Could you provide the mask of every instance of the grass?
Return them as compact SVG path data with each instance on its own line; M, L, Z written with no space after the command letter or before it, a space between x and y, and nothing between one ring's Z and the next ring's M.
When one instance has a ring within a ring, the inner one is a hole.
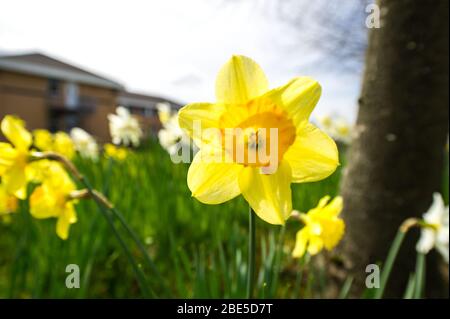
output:
M168 155L155 141L151 141L120 164L103 158L97 163L76 158L75 165L87 176L95 188L105 193L144 244L155 265L156 271L148 264L136 245L116 220L114 223L145 276L151 296L177 298L241 298L246 297L248 229L248 204L240 197L221 205L205 205L192 198L186 184L187 164L173 164ZM36 220L30 216L26 202L21 202L19 211L11 216L11 221L0 221L0 298L140 298L144 296L136 280L133 270L107 222L93 201L81 201L77 206L78 222L71 227L70 236L67 241L60 240L55 233L55 220ZM285 227L269 225L256 218L256 282L255 297L276 298L291 298L320 296L326 280L325 269L308 270L308 258L292 260L290 253L294 245L295 233L301 226L296 222L289 222ZM325 195L336 196L341 173L339 168L333 175L324 181L306 184L293 184L293 207L304 212L315 206L320 198ZM81 289L67 289L65 285L67 264L76 264L80 267ZM344 298L349 290L350 281L341 293Z

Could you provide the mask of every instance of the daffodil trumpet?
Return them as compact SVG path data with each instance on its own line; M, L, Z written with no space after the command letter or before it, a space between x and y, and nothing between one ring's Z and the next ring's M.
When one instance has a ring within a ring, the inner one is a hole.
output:
M62 155L54 152L49 151L47 152L33 152L30 157L31 162L32 161L45 160L45 159L60 162L76 179L81 180L85 177L80 173L76 167L69 159Z

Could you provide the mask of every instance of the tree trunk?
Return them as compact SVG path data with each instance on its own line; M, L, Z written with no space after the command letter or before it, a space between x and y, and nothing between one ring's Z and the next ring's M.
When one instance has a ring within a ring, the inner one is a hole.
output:
M443 153L448 133L449 83L448 75L449 47L449 0L378 0L381 11L381 27L370 31L365 71L353 144L349 152L348 164L341 189L344 199L344 217L347 227L343 250L350 262L351 270L356 280L354 285L360 292L365 288L366 266L384 261L400 224L408 217L420 216L430 207L433 192L440 191L443 171ZM418 230L414 230L407 237L398 256L385 296L401 297L405 289L409 273L414 270ZM431 254L427 256L427 265L430 275L427 279L427 291L431 292L429 296L442 296L443 292L435 287L442 284L437 281L436 261L438 256Z

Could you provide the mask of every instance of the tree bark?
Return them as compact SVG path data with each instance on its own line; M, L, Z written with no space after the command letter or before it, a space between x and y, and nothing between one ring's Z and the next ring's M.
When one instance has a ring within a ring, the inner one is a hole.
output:
M448 75L449 49L449 0L378 0L381 11L381 27L370 31L363 84L353 144L349 151L348 166L344 175L342 190L344 201L344 217L347 227L343 248L344 253L348 258L358 292L365 288L365 269L368 264L383 262L400 224L408 217L420 217L431 205L433 192L440 191L443 171L443 153L448 133L449 83ZM408 235L397 258L386 293L387 297L401 297L405 289L409 274L414 270L418 230ZM438 297L448 294L448 286L442 291L442 283L437 280L437 255L431 254L427 256L428 277L427 282L428 296Z

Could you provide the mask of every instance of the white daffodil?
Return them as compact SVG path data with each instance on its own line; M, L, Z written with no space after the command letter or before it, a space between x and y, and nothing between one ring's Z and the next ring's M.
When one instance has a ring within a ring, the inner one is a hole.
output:
M421 236L416 246L417 251L424 254L428 253L431 249L436 248L448 264L449 260L449 207L445 205L442 196L438 193L433 193L433 203L427 212L423 215L423 219L426 225L421 229Z
M346 120L342 118L339 118L334 121L334 136L335 140L339 141L345 144L350 144L351 140L352 127L351 126Z
M189 149L191 146L191 141L189 137L180 127L178 121L178 113L175 112L172 116L172 111L169 103L158 103L156 107L157 107L159 119L163 127L158 133L158 138L161 145L171 156L178 154L180 149ZM196 150L194 145L194 151Z
M171 117L171 108L169 103L157 103L156 107L158 112L159 119L162 125L163 125L168 122Z
M323 131L329 135L335 140L345 144L351 144L352 127L347 120L341 117L335 117L328 114L317 116L318 125Z
M88 158L93 160L97 160L98 158L99 151L97 143L93 137L87 132L80 128L73 128L70 132L70 136L75 146L75 148L78 152L83 158Z
M324 131L331 131L333 126L333 122L332 117L328 114L324 114L316 117L319 125Z
M117 145L122 144L126 146L131 145L135 147L139 146L141 137L142 137L143 133L140 127L138 120L130 114L127 108L120 106L116 110L116 114L108 114L110 133L112 138L112 142Z
M158 138L161 145L171 156L177 154L180 149L191 148L191 143L190 138L184 132L180 127L178 123L178 114L174 114L169 117L163 124L163 128L158 132Z

